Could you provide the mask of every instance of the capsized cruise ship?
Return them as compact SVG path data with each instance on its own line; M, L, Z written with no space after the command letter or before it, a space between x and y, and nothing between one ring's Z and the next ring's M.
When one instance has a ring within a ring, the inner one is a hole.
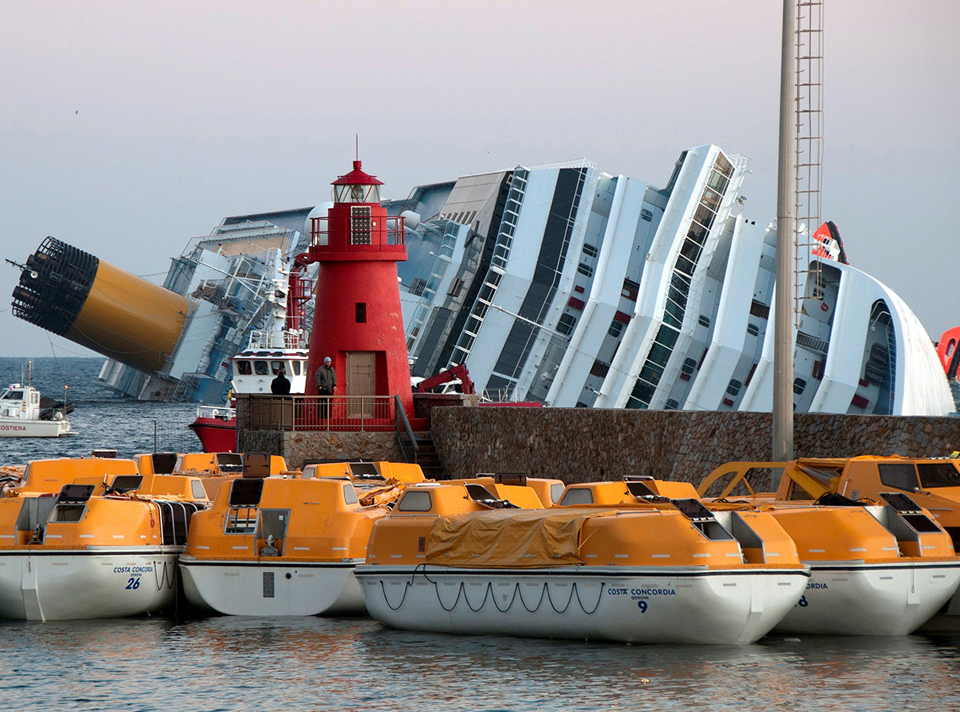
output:
M710 144L683 151L664 189L623 175L609 176L587 161L529 167L461 178L453 182L418 187L407 200L389 204L421 238L407 240L409 262L400 265L408 348L414 376L427 376L453 364L465 364L477 388L495 400L539 401L549 406L767 411L772 407L776 227L746 218L741 192L748 161ZM944 415L956 409L933 345L918 319L898 295L877 280L847 264L836 226L828 222L805 240L798 278L794 395L796 411L863 414Z
M746 217L741 189L749 161L708 144L683 151L663 189L628 176L605 174L588 161L513 168L414 188L406 200L384 201L388 214L405 216L407 261L398 264L407 348L413 377L428 377L454 365L465 365L478 391L495 401L531 401L561 407L770 411L772 406L776 226ZM313 323L309 288L317 272L298 273L294 290L295 259L310 247L311 218L324 215L330 202L311 207L224 218L209 236L191 239L160 289L51 237L27 260L14 293L13 314L107 355L99 380L117 392L140 399L222 402L230 387L229 359L246 348L253 333L282 330L292 303L302 312L301 325ZM794 397L798 412L943 416L956 410L940 359L928 334L903 300L877 280L848 264L836 226L827 222L812 235L801 235L803 258L798 261ZM307 344L306 330L286 336Z

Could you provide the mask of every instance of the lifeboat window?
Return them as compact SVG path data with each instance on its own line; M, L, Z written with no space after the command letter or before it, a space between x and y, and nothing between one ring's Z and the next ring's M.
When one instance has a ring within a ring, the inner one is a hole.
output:
M192 494L195 499L206 499L207 495L202 483L199 479L193 479L191 482Z
M343 485L343 491L344 499L347 505L357 504L359 501L355 488L352 484L347 483Z
M594 502L592 491L586 488L570 488L563 497L561 502L561 506L565 506L591 504Z
M265 361L254 361L254 368L256 375L269 375L269 364Z
M292 370L293 374L299 376L301 373L301 361L292 361Z
M955 340L951 339L948 344L946 350L945 354L947 357L951 357L955 349L956 344Z
M550 486L550 491L551 503L557 503L562 495L562 494L566 486L561 483L555 483Z
M925 488L938 487L960 487L960 473L957 469L956 463L952 461L943 461L945 462L927 463L917 463L921 487Z
M243 375L252 375L252 369L251 362L247 361L237 361L237 370L238 374Z
M427 512L431 510L432 504L430 493L425 491L416 491L408 490L398 502L396 509L401 512Z
M917 489L919 483L916 468L913 463L888 463L886 464L878 464L878 467L882 484L886 486L909 491L913 491Z
M57 504L52 511L49 522L79 522L82 518L85 508L85 504Z

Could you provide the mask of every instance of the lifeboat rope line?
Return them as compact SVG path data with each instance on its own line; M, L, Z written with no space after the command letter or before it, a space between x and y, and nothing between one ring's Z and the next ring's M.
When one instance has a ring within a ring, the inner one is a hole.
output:
M154 559L153 566L156 586L158 591L163 590L165 584L167 588L174 588L176 581L176 563L172 567L173 573L168 576L168 562L166 560L159 562L162 566L162 575L158 576L158 562Z
M531 608L524 600L519 581L514 584L513 596L505 608L501 608L496 599L496 595L492 591L492 582L487 582L483 599L478 607L474 608L465 592L464 582L460 582L456 598L451 606L447 608L439 594L438 581L431 579L426 572L426 564L420 564L415 569L411 576L409 581L404 582L404 591L400 601L396 606L392 605L386 593L384 581L380 579L380 584L385 603L391 610L396 611L403 607L408 590L414 585L414 581L418 571L429 583L433 584L438 602L445 612L452 612L458 604L462 596L468 607L472 612L477 613L483 609L488 598L492 598L494 605L501 614L509 611L518 597L525 610L530 613L536 613L541 607L545 597L556 614L563 614L568 610L575 596L582 611L588 615L594 614L599 607L603 595L604 581L599 581L600 593L591 611L586 609L576 581L571 584L571 591L565 606L561 609L557 608L549 589L549 581L544 581L541 588L540 597L535 607Z

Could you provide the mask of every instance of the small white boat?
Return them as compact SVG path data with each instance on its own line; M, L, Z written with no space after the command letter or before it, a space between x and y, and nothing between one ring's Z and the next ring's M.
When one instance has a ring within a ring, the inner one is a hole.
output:
M0 395L0 437L58 437L72 434L70 425L62 408L42 408L40 392L31 386L15 383L4 389Z

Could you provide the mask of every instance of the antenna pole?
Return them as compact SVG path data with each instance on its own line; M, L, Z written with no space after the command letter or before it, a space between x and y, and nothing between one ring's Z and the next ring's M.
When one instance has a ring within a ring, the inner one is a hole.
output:
M787 461L794 458L793 365L793 320L794 299L793 290L794 272L792 263L795 249L795 180L796 120L795 106L796 58L796 0L783 1L778 181L776 278L775 291L776 306L775 311L774 383L772 421L772 460Z

